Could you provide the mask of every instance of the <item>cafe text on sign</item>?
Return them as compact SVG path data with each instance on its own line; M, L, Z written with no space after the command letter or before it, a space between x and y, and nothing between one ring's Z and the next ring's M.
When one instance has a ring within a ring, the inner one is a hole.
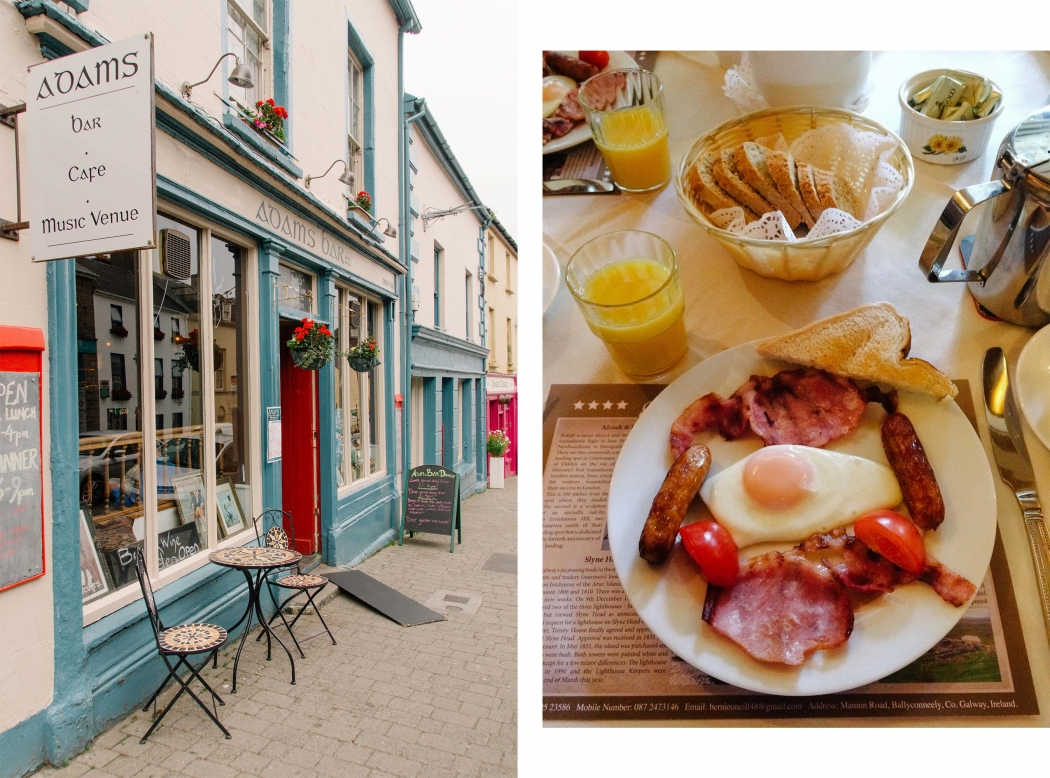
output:
M155 184L153 35L149 33L39 64L28 69L26 106L29 226L33 261L37 262L85 255L154 247L155 232Z

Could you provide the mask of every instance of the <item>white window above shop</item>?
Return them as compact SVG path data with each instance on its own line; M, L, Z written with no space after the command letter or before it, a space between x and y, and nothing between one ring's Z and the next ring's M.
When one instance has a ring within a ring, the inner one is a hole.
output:
M352 200L357 193L365 188L364 145L364 70L352 51L348 51L348 95L347 100L348 168L355 176L355 185L349 194Z
M255 76L255 86L251 89L229 85L229 93L232 100L254 111L257 101L264 100L272 95L272 49L270 44L271 12L271 0L227 0L226 52L235 54L241 62L250 66Z

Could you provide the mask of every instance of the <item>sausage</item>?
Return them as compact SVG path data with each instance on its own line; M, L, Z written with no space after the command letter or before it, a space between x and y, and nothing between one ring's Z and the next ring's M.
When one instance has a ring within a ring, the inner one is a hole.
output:
M639 540L639 552L641 557L652 564L661 564L666 560L673 546L687 509L709 472L711 463L711 454L706 446L699 444L688 448L676 459L664 480L659 491L654 499Z
M568 77L580 83L596 75L600 72L598 68L577 58L551 51L546 53L544 58L547 66L554 72Z
M914 522L923 530L934 530L943 522L945 513L944 502L933 471L922 445L910 420L899 411L886 416L882 426L882 437L884 449L891 467L899 483L906 504Z

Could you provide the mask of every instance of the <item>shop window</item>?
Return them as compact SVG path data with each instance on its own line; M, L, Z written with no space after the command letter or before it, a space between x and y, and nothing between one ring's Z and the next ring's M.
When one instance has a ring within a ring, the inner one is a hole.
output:
M434 248L434 283L433 287L434 291L433 307L434 311L434 329L441 329L441 310L442 306L441 293L441 276L443 261L443 250L435 241Z
M239 246L213 237L211 241L211 283L215 354L213 396L218 513L218 537L225 538L250 529L254 509L250 479L248 420L248 381L238 381L237 376L248 376L248 340L249 324L244 315L246 309L246 251Z
M92 257L75 259L78 325L78 393L82 407L79 419L79 495L84 524L95 549L82 549L82 556L93 564L96 554L105 586L95 586L89 597L98 597L135 583L130 551L140 545L143 535L143 497L137 476L142 450L142 435L137 430L143 396L138 368L141 362L136 319L143 308L139 287L139 253L126 251L106 258Z
M247 379L247 328L243 326L247 251L211 236L210 230L157 214L158 230L176 230L190 238L189 276L171 277L155 250L76 259L79 403L80 407L80 495L86 530L105 576L105 586L96 588L84 615L88 623L137 598L137 586L117 593L135 582L133 562L136 548L142 548L156 585L161 586L205 563L208 548L239 532L248 540L253 506L248 431L248 398L238 393L236 375ZM154 364L154 386L138 370L151 360ZM117 308L126 336L112 334ZM143 415L152 413L156 427L143 431ZM109 361L109 377L101 380L99 367ZM164 320L171 321L170 338L159 327ZM217 388L217 371L224 371L221 389ZM170 363L170 387L166 385L166 363ZM153 334L140 344L138 332ZM84 564L96 564L89 553ZM139 283L147 273L151 284ZM208 419L205 407L216 409ZM251 382L241 380L245 393Z
M305 314L312 315L314 310L314 280L312 275L296 268L281 263L279 268L278 293L278 303L279 307Z
M473 405L472 380L465 380L460 383L461 423L461 442L462 457L465 461L471 459L473 455L472 449L473 431Z
M472 275L468 270L465 275L465 339L469 341L473 341L472 334L473 280Z
M264 100L272 96L271 78L272 50L269 39L270 21L270 0L228 0L226 38L226 51L234 53L241 61L251 67L255 77L255 87L250 89L229 85L231 98L242 105L254 110L258 100Z
M335 361L336 482L340 486L359 481L384 470L382 454L382 370L377 368L366 372L357 372L351 369L344 358ZM387 358L382 335L382 305L354 291L339 287L337 295L339 317L333 330L340 351L345 351L373 337L380 350L380 360Z

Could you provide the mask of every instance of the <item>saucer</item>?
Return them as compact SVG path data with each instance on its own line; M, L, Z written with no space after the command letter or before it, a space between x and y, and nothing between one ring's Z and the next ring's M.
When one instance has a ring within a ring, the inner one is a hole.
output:
M1015 378L1017 400L1026 419L1043 445L1050 449L1050 324L1037 332L1024 347L1018 359Z

